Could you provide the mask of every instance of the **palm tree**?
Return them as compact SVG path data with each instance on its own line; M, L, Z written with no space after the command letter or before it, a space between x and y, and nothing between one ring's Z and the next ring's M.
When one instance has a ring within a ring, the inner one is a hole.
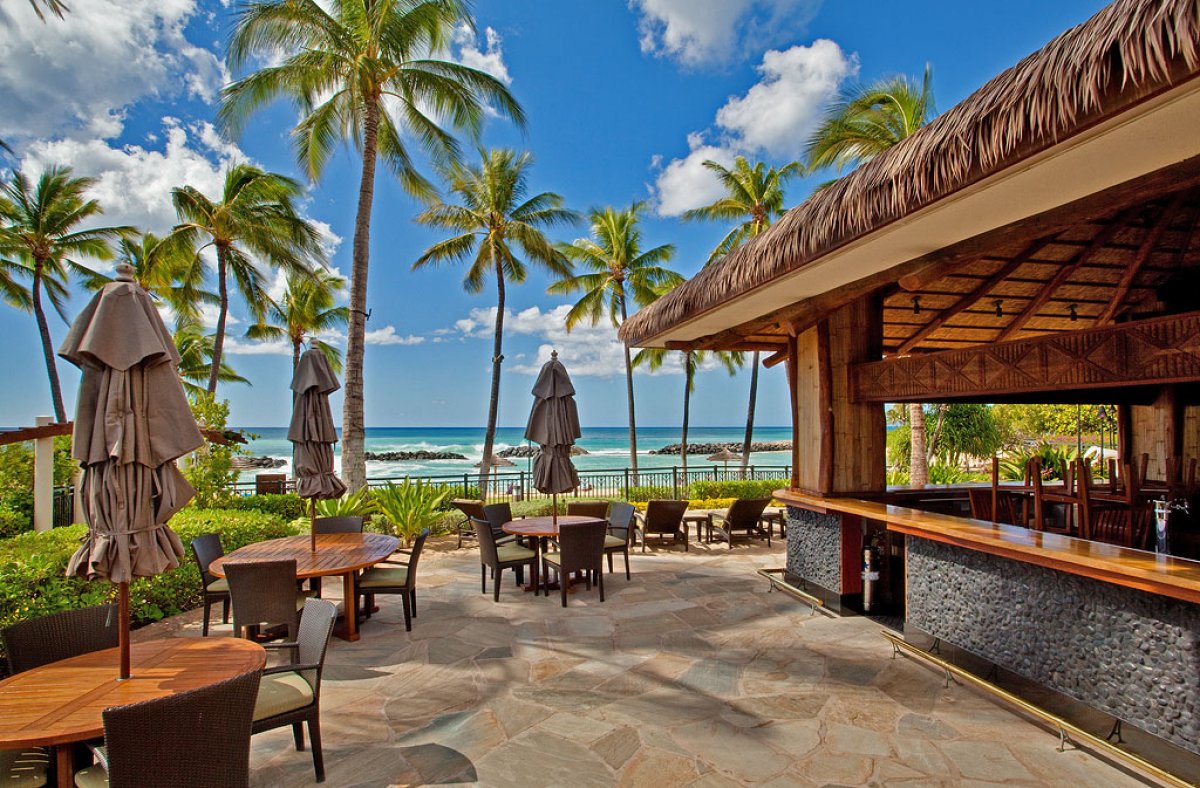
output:
M146 232L139 235L123 237L117 244L116 261L131 266L134 281L153 298L169 307L176 315L198 318L202 304L216 305L220 302L216 294L202 288L205 272L203 262L197 255L182 253L171 244L165 244L153 233ZM90 290L98 290L113 280L110 276L97 272L86 272L83 276L84 286Z
M832 166L839 170L877 156L908 137L929 121L935 113L931 69L927 66L920 84L904 76L895 76L867 86L860 86L846 92L831 108L808 142L806 149L807 166L811 170ZM909 420L912 432L910 463L910 482L914 487L928 483L928 460L925 450L925 416L923 404L909 403Z
M466 0L296 0L262 0L245 5L239 15L227 58L232 69L238 69L254 58L273 63L226 87L219 117L224 127L237 132L254 112L282 96L291 98L301 117L291 133L301 167L311 179L318 179L338 142L351 140L363 155L353 244L344 399L342 459L343 476L352 491L365 485L363 390L363 360L368 287L369 235L377 156L382 158L412 194L428 197L433 189L418 172L408 152L402 131L438 161L457 154L457 144L438 122L477 138L490 107L524 126L524 113L501 81L483 72L428 55L444 51L456 27L471 24Z
M745 157L737 156L732 170L708 159L702 164L718 176L727 194L709 205L684 212L683 219L690 221L731 221L738 222L721 241L710 255L706 265L720 259L745 242L757 236L784 212L784 188L787 181L803 173L803 164L793 161L777 169L757 161L752 168ZM745 433L742 450L741 469L744 475L748 467L751 452L760 362L760 352L754 350L751 361L752 367Z
M684 393L681 432L680 459L686 486L687 480L688 437L690 416L690 399L695 387L695 373L707 360L707 351L683 351L682 356L682 363L684 371ZM653 371L661 368L670 352L663 348L643 348L633 359L634 366L645 364ZM735 375L737 371L744 363L744 354L739 351L730 352L717 351L712 354L730 376Z
M316 271L313 275L293 274L288 276L287 289L279 302L270 301L261 320L249 328L245 334L250 339L270 341L286 341L291 345L293 373L298 367L301 347L306 340L325 355L335 373L341 372L341 354L337 347L312 335L345 327L349 318L349 307L334 305L335 295L345 288L345 279L323 271Z
M210 377L212 357L215 343L213 335L205 332L199 319L182 315L177 318L173 338L180 356L179 374L185 391L193 397L207 392L206 385ZM220 381L250 385L250 381L239 375L227 362L222 361L219 376Z
M106 261L114 256L110 241L133 231L127 227L78 228L80 224L102 213L100 203L85 196L95 179L73 177L69 167L49 167L33 185L20 170L0 190L0 266L6 273L24 276L30 280L28 297L13 288L13 280L1 286L9 303L24 304L34 314L41 340L56 421L67 421L55 361L54 350L42 302L42 291L65 322L64 306L68 274L92 274L78 261L80 257Z
M618 210L612 207L594 208L588 214L591 231L590 237L559 245L559 249L566 258L587 272L559 280L546 288L549 294L563 295L582 291L583 295L567 314L566 325L568 332L585 319L596 326L606 311L615 329L627 319L628 295L639 309L654 301L660 293L681 283L684 277L663 266L674 255L674 245L661 245L643 252L641 248L641 233L638 223L645 203L636 201L628 209ZM636 476L638 470L634 394L631 351L624 345L631 469Z
M481 164L475 166L452 162L437 166L451 193L460 199L459 205L436 201L415 218L419 223L457 233L427 249L412 266L414 270L434 263L471 261L463 282L466 292L480 293L489 274L496 276L497 296L490 398L480 477L482 486L489 472L498 410L506 282L523 283L527 274L526 264L517 256L518 249L529 262L563 278L571 273L570 264L540 229L578 222L578 213L562 208L562 197L548 191L527 198L527 176L534 159L530 153L504 149L480 150Z
M64 15L70 8L61 0L28 0L35 13L42 22L46 21L45 10L49 12L60 19L64 19Z
M262 318L267 301L262 263L292 275L298 273L311 274L309 260L323 265L326 259L317 227L298 213L296 205L305 190L295 179L242 163L228 169L220 198L215 201L191 186L173 188L172 199L180 222L164 241L164 253L180 254L184 249L193 261L206 247L216 248L218 313L208 388L209 394L215 394L220 374L229 304L229 276L255 318Z

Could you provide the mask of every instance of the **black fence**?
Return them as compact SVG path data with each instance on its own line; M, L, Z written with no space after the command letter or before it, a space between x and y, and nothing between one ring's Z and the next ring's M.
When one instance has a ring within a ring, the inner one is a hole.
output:
M634 500L648 500L652 498L684 498L691 483L706 481L775 480L786 483L791 477L791 465L749 466L744 472L738 467L724 468L708 465L700 467L689 467L686 472L678 466L632 470L627 468L579 470L580 485L575 491L559 496L563 498L594 498ZM533 488L532 473L524 470L497 470L487 475L486 490L481 490L479 472L410 477L429 483L450 488L455 497L490 499L503 496L517 500L549 497ZM261 492L279 492L278 475L271 474L271 482L240 481L232 486L236 494L245 495ZM369 478L368 485L375 488L401 482L403 478ZM288 491L293 487L289 480L283 483Z
M74 486L54 487L52 511L52 527L64 527L72 524L74 511Z

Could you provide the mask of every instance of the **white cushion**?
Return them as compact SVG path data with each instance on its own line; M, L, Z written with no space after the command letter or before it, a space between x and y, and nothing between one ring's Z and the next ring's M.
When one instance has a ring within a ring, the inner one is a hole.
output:
M206 590L210 592L229 592L230 589L227 578L217 578L206 586Z
M50 758L48 752L41 748L32 747L21 750L0 750L0 786L7 788L22 788L46 785Z
M497 546L497 554L499 562L506 562L533 559L535 555L534 551L514 544Z
M253 720L258 721L310 705L314 698L313 689L302 675L293 671L275 673L262 676L254 711Z
M626 540L620 537L614 536L610 534L605 537L604 547L605 549L614 548L622 548L626 546Z

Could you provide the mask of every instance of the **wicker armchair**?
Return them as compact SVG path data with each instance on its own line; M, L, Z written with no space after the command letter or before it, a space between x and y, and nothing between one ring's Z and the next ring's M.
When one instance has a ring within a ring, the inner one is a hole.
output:
M608 515L609 503L606 501L572 501L567 503L566 514L573 516L581 516L594 517L600 519L606 519Z
M229 583L233 617L233 629L235 636L250 636L249 629L263 624L288 626L288 641L296 640L298 613L308 597L296 587L296 560L226 563L224 567Z
M317 534L356 533L362 533L364 529L364 518L360 516L338 516L336 517L318 517L315 521Z
M604 552L607 557L609 572L613 572L613 557L615 553L623 553L627 580L631 578L629 559L629 550L632 543L634 532L634 518L637 510L632 504L621 502L613 502L609 509L607 535L605 539Z
M202 534L191 541L193 555L198 567L202 581L202 591L204 611L203 616L202 635L207 636L210 624L211 607L219 601L222 605L222 623L229 623L230 600L228 580L222 578L217 578L208 571L211 563L225 554L218 533Z
M337 607L329 601L310 598L305 602L296 639L292 642L266 645L270 648L290 650L293 656L291 663L265 669L254 708L252 732L257 733L291 725L297 752L304 750L303 725L307 723L316 781L323 782L325 778L320 733L320 692L325 656L337 613Z
M503 525L516 519L512 513L510 504L506 501L483 506L484 519L488 522L492 532L494 540L497 546L520 541L517 536L508 534L503 531Z
M763 529L761 521L763 513L771 499L767 497L758 499L739 499L734 501L725 514L714 513L709 517L714 531L732 547L734 536L740 532L748 538L755 537L766 538L769 547L771 542L770 529Z
M600 602L604 602L603 569L603 552L608 526L606 522L561 524L558 541L560 551L543 556L543 562L546 567L553 567L559 575L562 607L566 607L570 573L585 572L586 584L589 591L594 581L598 586Z
M402 599L406 631L412 631L411 619L416 617L416 588L417 568L424 544L430 533L429 529L425 529L418 536L410 549L397 551L410 555L407 562L385 562L363 571L357 582L357 593L365 597L366 601L362 608L368 619L374 606L374 595L379 593L386 594L400 594Z
M104 605L64 611L10 625L0 631L0 640L7 656L9 673L14 674L64 659L117 646L119 630L116 605Z
M471 521L475 529L480 548L482 593L486 593L487 570L491 569L494 576L494 601L498 602L502 572L505 568L514 568L518 585L524 582L524 566L530 566L535 596L538 592L538 583L536 551L514 544L497 544L490 523L472 517Z
M647 539L651 537L658 538L670 538L674 543L682 539L686 552L689 548L687 530L682 527L682 520L687 510L688 502L684 500L652 500L648 502L645 514L641 517L642 549L645 553Z
M221 682L163 698L104 709L105 746L96 750L99 763L75 774L75 784L81 788L108 786L112 788L226 788L249 785L249 760L252 716L262 673L256 670Z

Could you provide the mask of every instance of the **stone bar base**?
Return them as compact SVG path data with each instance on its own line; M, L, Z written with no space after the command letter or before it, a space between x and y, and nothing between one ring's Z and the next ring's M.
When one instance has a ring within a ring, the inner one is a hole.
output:
M909 535L907 539L907 593L906 624L1187 749L1200 754L1200 606L1194 604ZM798 555L798 566L808 569L809 556ZM792 566L792 547L789 530L789 570Z

